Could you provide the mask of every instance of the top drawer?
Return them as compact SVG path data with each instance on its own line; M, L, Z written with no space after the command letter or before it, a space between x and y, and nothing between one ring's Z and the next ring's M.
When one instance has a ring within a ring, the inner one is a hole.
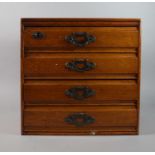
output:
M39 47L39 48L43 47L47 47L51 48L55 47L60 48L76 48L97 47L131 47L135 48L138 47L139 41L139 31L137 27L25 27L23 31L24 47Z

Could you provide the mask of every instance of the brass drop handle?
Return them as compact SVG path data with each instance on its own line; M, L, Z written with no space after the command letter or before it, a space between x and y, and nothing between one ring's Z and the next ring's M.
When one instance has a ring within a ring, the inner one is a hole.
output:
M78 47L83 47L91 43L96 41L96 37L87 33L88 32L73 32L73 33L67 36L65 36L65 40L70 43ZM78 39L78 38L82 38L83 39Z
M96 63L88 61L87 59L76 59L74 60L73 60L69 62L65 63L65 66L69 69L73 71L79 72L83 72L91 70L95 68L96 67Z
M72 113L74 114L70 115L63 120L68 123L77 126L75 127L80 127L91 124L95 122L95 119L87 114L85 113Z
M77 100L82 100L86 98L90 97L96 94L96 91L91 89L92 88L89 88L85 86L77 86L79 87L74 87L67 90L65 90L64 94L65 92L65 96L66 95L73 98Z

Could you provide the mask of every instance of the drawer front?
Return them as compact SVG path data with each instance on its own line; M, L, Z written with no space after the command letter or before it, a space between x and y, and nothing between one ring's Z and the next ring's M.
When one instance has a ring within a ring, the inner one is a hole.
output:
M80 47L78 48L85 47L138 47L139 41L138 37L139 33L137 27L60 27L62 28L54 27L27 27L29 28L25 28L23 32L24 44L25 47L38 47L36 48L43 47L60 47L58 48L65 47Z
M89 55L85 53L81 54L76 53L72 54L51 54L29 53L28 55L27 53L24 62L24 76L27 78L57 78L61 79L66 78L70 79L85 78L89 79L92 78L94 79L101 78L108 76L108 74L114 77L115 78L120 77L122 74L122 77L126 76L126 78L133 78L136 76L138 68L137 63L137 58L136 54L102 54L96 54L90 53Z
M134 132L137 125L137 110L133 107L109 107L103 106L95 107L91 106L87 107L62 107L57 107L27 107L24 111L24 127L25 131L54 131L61 132L65 133L66 130L70 130L72 132L78 132L84 130L91 132L92 131L105 130L116 131L121 131L125 130L125 128L130 131L132 126L132 129Z
M136 81L132 80L79 80L65 80L39 81L34 80L30 81L28 80L24 85L24 100L25 104L67 104L71 105L76 104L104 104L104 101L123 101L123 100L127 101L136 100L138 96L137 91L137 85Z

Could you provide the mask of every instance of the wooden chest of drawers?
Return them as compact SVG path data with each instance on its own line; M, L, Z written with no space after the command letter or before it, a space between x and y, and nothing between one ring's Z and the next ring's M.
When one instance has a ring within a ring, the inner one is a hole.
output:
M139 123L140 88L140 20L138 19L22 19L21 28L21 95L22 127L22 134L27 135L107 135L130 134L138 134Z

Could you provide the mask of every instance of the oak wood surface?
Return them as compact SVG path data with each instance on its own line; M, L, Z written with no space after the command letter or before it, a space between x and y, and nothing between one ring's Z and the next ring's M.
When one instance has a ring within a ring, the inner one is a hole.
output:
M74 32L87 32L87 33L96 37L96 41L91 43L86 46L89 47L138 47L138 31L136 27L122 27L124 28L118 27L101 27L97 28L93 27L86 27L88 28L82 27L64 27L60 28L56 27L50 27L38 28L34 27L36 28L26 28L23 33L24 37L24 47L60 47L64 48L69 47L73 47L76 45L73 45L65 40L65 37L72 34ZM31 36L35 32L40 32L44 34L44 37L41 39L35 39Z
M51 26L64 27L70 26L74 27L81 26L91 27L92 26L96 27L107 26L113 26L117 27L118 26L127 27L131 26L132 27L134 26L139 27L140 19L136 18L138 19L133 18L135 19L127 18L129 19L117 18L83 18L23 18L25 19L21 19L21 21L25 27L36 27L40 26L42 27Z
M48 53L53 53L57 54L66 53L74 54L75 52L75 54L80 53L78 54L83 53L87 54L92 53L97 53L95 54L105 53L121 53L119 54L128 53L132 53L137 54L137 48L131 48L133 47L129 48L130 47L124 48L117 47L113 48L115 47L102 48L99 47L95 48L97 47L92 47L88 48L88 47L83 48L71 47L63 48L63 49L59 47L52 48L48 47L38 48L33 47L27 48L28 47L24 48L24 53L26 57L28 54L35 53L37 54L42 53L42 54L45 53L45 54Z
M29 135L124 135L122 134L134 135L139 133L140 90L141 56L141 50L140 19L124 19L120 18L116 19L94 18L86 18L82 19L78 18L25 18L21 20L21 122L21 126L22 134ZM64 68L64 62L83 57L98 64L94 70L83 73L77 73ZM73 32L86 32L95 36L97 41L81 48L75 46L65 41L64 37L72 33ZM84 127L79 128L64 122L64 117L77 112L84 112L94 117L95 117L95 123ZM96 94L95 95L80 101L74 99L64 94L65 89L79 86L86 86L96 90ZM32 33L37 31L44 33L44 38L39 40L32 39Z
M24 60L24 76L29 78L31 77L35 78L40 77L44 78L47 77L63 79L64 78L68 79L72 78L76 79L78 77L85 79L83 78L95 78L95 79L99 78L101 79L104 75L111 74L117 76L117 74L122 75L122 74L128 76L129 74L129 78L130 80L130 75L136 75L138 71L138 65L137 58L136 54L105 54L107 53L101 54L94 53L90 54L81 54L77 53L71 54L50 54L30 53L32 54L27 54ZM76 60L87 60L88 62L92 62L97 65L96 66L96 67L88 71L80 72L75 71L70 69L65 66L66 63L74 61L78 61Z
M24 121L24 126L26 130L38 130L40 129L49 131L55 129L59 132L61 132L63 128L77 130L77 131L81 130L86 129L90 131L101 129L103 128L101 127L106 127L110 129L110 126L112 130L115 127L136 127L137 123L137 112L136 108L132 107L106 107L102 106L96 107L92 106L86 107L81 107L77 106L77 107L66 107L45 108L47 107L41 108L35 108L29 107L25 108L24 112L25 116ZM65 118L70 117L68 116L73 115L76 113L83 113L88 115L95 119L93 123L78 127L65 121Z
M24 102L30 104L47 104L45 103L52 104L61 104L71 104L71 105L75 103L83 104L88 103L100 103L102 104L104 100L132 100L136 100L137 98L137 85L136 81L130 80L123 80L125 81L117 80L71 80L61 80L55 81L57 80L47 81L37 81L33 80L35 81L29 81L24 84ZM96 92L96 94L82 100L77 100L69 96L65 95L65 90L69 90L71 88L78 87L82 87L80 86L84 86L89 88Z

